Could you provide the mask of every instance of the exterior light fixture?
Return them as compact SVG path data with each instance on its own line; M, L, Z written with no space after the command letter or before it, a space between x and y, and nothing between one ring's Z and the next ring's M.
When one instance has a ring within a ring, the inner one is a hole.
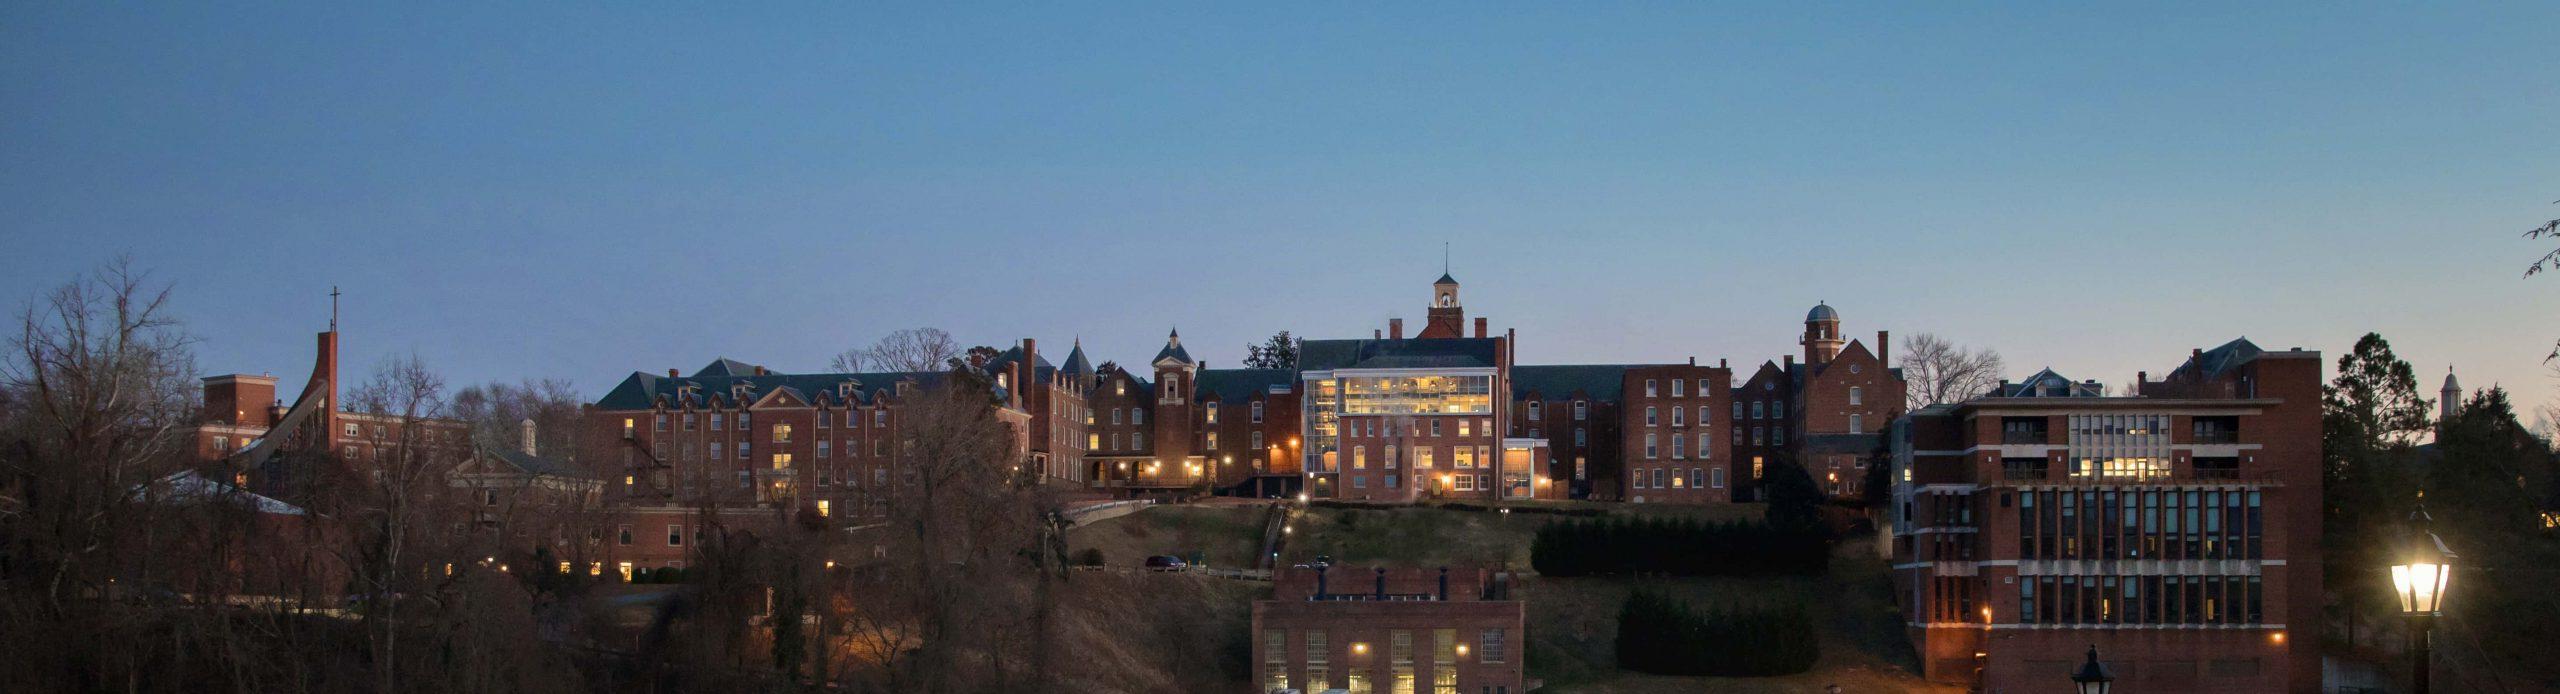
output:
M2427 694L2429 688L2431 633L2432 621L2439 615L2457 557L2430 528L2432 520L2421 505L2411 516L2406 540L2398 562L2390 567L2394 593L2400 605L2401 613L2411 621L2411 639L2413 690L2417 694Z
M2098 660L2097 649L2092 645L2087 651L2087 661L2070 677L2077 686L2077 691L2083 694L2106 694L2110 691L2113 678L2110 670Z

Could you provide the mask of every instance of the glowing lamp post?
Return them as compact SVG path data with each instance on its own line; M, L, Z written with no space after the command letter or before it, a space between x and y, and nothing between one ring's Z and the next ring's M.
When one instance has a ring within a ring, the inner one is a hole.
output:
M2407 544L2397 562L2391 566L2393 589L2402 613L2411 623L2411 649L2413 660L2413 692L2427 694L2429 687L2431 629L2434 618L2439 615L2456 557L2429 528L2431 519L2421 507L2411 515Z
M2088 649L2086 662L2074 672L2071 677L2076 686L2076 690L2082 694L2108 694L2113 680L2110 670L2098 659L2097 649L2093 645Z

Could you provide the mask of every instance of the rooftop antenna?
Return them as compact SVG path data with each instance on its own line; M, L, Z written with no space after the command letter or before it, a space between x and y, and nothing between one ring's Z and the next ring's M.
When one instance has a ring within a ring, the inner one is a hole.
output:
M331 308L330 331L335 333L338 328L338 311L340 291L336 285L333 285L331 295Z

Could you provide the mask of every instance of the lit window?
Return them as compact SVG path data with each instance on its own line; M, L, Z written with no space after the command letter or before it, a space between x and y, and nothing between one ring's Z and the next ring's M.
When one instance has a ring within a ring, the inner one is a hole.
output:
M788 424L777 424L772 427L773 433L773 441L777 443L788 443L791 439L792 427Z
M817 503L817 509L821 517L831 517L831 502L828 500L819 500Z
M1218 418L1219 408L1215 402L1212 402L1203 404L1203 412L1206 424L1218 424Z

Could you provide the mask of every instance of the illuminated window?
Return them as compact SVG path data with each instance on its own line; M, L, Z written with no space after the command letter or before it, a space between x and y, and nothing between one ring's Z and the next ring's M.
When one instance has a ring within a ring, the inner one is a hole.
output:
M772 455L772 467L776 470L784 470L789 468L793 461L792 455L787 453L781 453Z
M817 510L822 517L831 517L831 502L828 500L819 500L817 503Z
M1203 404L1203 412L1206 424L1217 424L1219 408L1216 403L1211 402Z
M788 443L791 439L792 427L788 424L777 424L772 427L773 441L777 443Z
M1213 451L1218 450L1218 436L1217 432L1205 432L1205 449Z
M627 561L622 561L617 563L618 572L622 581L627 582L633 581L634 571L634 566L633 562Z

